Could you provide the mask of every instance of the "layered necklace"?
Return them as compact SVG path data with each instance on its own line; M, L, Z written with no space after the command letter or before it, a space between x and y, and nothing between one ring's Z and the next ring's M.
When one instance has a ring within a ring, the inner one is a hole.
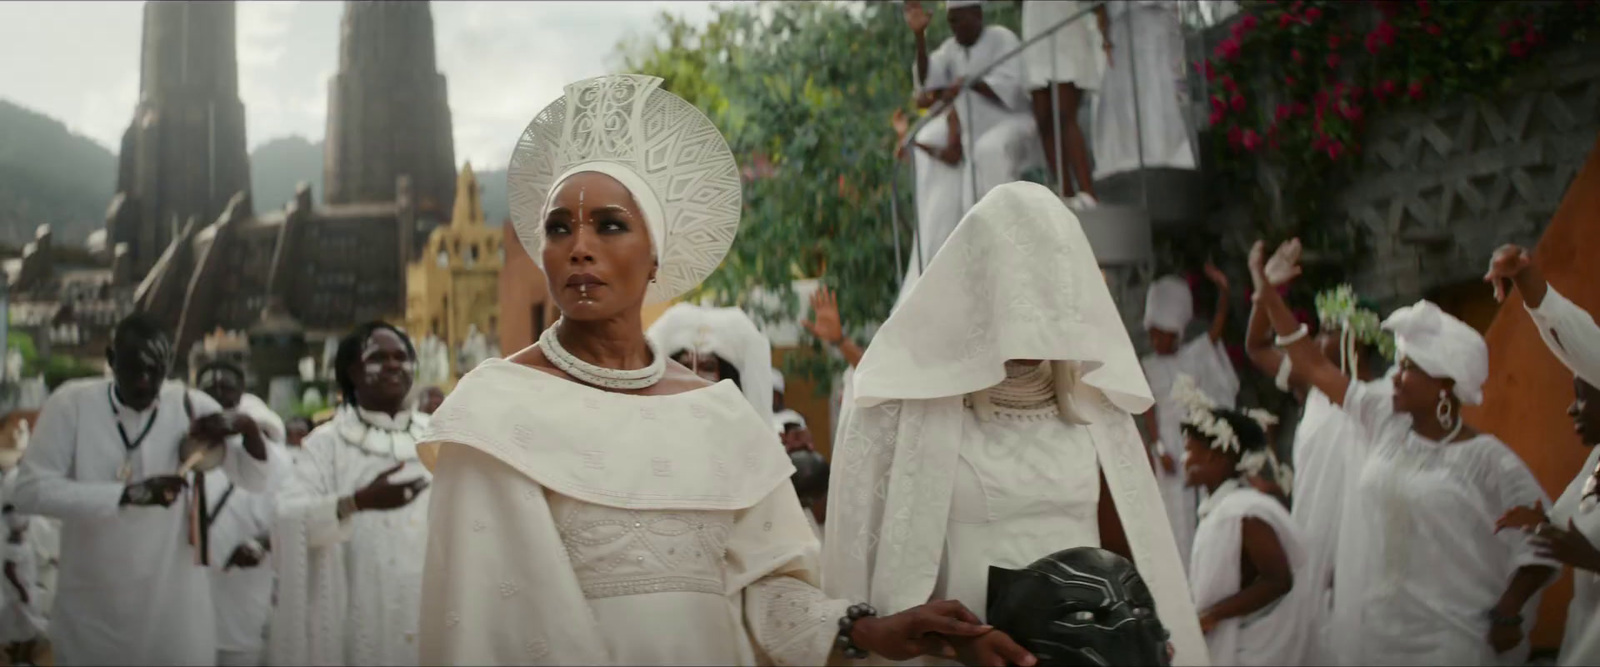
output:
M650 364L644 368L633 370L621 370L602 367L587 362L570 353L561 344L556 333L563 321L558 319L556 323L541 333L538 343L547 358L561 371L585 384L614 390L638 390L650 387L659 382L665 374L667 360L654 341L647 338L646 342L652 357Z
M1029 365L1008 361L1005 365L1006 378L994 386L967 396L964 402L967 407L975 409L981 418L1032 421L1056 418L1060 415L1052 366L1048 363Z

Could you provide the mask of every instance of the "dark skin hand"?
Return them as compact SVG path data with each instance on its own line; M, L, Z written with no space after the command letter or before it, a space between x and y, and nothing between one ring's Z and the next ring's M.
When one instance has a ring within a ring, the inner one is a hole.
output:
M365 487L355 492L352 497L358 510L390 510L402 508L417 499L430 484L425 478L419 478L402 482L395 482L390 478L404 467L404 463L398 463L376 476L374 480Z
M810 300L813 311L813 319L801 321L802 327L826 344L837 347L852 368L857 366L865 352L855 342L844 335L835 294L832 290L824 286L817 289L812 295Z
M162 507L168 507L177 499L188 486L188 482L182 477L174 475L165 475L145 479L135 484L131 484L124 492L119 505L127 506L136 504L130 501L130 490L135 487L142 486L150 490L149 501L137 505L158 505Z
M27 589L21 582L16 572L16 564L12 561L7 561L4 565L4 573L6 578L19 593L21 603L25 605L30 604L30 597Z
M974 657L986 660L967 664L1019 665L1029 667L1037 660L1003 633L981 623L973 613L956 600L942 600L918 606L901 613L883 617L870 617L857 620L852 629L851 640L856 646L888 659L899 661L925 655L955 657L966 651ZM992 662L998 653L1001 662Z
M1570 518L1566 527L1544 526L1537 531L1532 541L1539 556L1552 559L1574 568L1594 572L1600 572L1600 551L1576 527Z
M1543 566L1524 566L1516 571L1510 583L1494 609L1496 614L1507 617L1520 615L1528 600L1548 583L1557 573L1554 568ZM1497 653L1503 653L1517 647L1525 636L1521 625L1505 625L1493 624L1489 630L1488 640Z
M262 562L261 553L245 545L239 545L231 554L225 566L225 569L241 568L251 568L259 566Z
M1506 286L1508 282L1516 287L1529 307L1538 308L1542 303L1549 285L1544 278L1531 253L1522 247L1512 244L1506 244L1497 249L1491 258L1490 266L1483 280L1493 285L1496 301L1502 301L1506 295Z
M1246 517L1242 526L1243 567L1246 572L1253 572L1255 577L1238 592L1220 601L1200 614L1201 631L1208 634L1220 621L1247 615L1262 609L1290 592L1294 584L1292 571L1277 535L1268 524L1258 519Z

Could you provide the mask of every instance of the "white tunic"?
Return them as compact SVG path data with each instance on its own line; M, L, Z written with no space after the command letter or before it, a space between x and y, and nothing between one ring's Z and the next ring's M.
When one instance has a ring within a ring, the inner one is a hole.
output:
M1343 521L1339 540L1363 546L1351 559L1342 555L1336 566L1333 642L1345 655L1341 661L1355 664L1490 665L1500 660L1487 640L1490 627L1488 614L1521 566L1560 566L1535 554L1530 534L1512 530L1494 533L1495 521L1511 508L1549 501L1523 460L1497 439L1487 434L1444 446L1413 433L1410 418L1393 410L1391 393L1374 387L1381 381L1350 384L1343 409L1372 436L1351 510L1361 521ZM1538 602L1534 595L1522 615L1530 617Z
M1545 298L1537 309L1527 309L1547 346L1574 374L1587 380L1591 385L1600 387L1600 325L1596 324L1591 315L1557 292L1553 287L1548 287Z
M1008 410L1006 416L986 420L970 407L963 414L960 458L955 475L945 547L945 559L933 598L959 600L981 618L986 617L989 566L1019 569L1060 550L1078 547L1099 547L1098 502L1100 495L1100 468L1093 441L1085 427L1065 423L1054 409L1043 415Z
M170 507L119 507L125 485L117 476L126 459L125 447L117 434L110 379L88 379L64 383L46 403L23 461L13 502L19 511L61 518L61 551L57 593L51 620L51 638L57 665L118 665L127 664L202 665L215 661L215 628L207 569L198 564L188 538L188 494ZM174 473L179 465L178 448L191 423L183 407L184 387L170 381L161 389L157 405L141 413L121 406L121 421L130 438L136 438L155 410L155 423L132 459L132 481ZM268 460L257 461L232 440L222 466L228 477L243 488L261 491L273 490L282 453L269 446ZM219 405L201 391L188 392L196 418L220 411Z
M983 80L995 94L997 101L974 91L963 92L954 101L961 125L964 154L962 181L963 213L995 186L1017 180L1028 167L1042 163L1043 153L1027 90L1026 72L1021 59L1013 58L987 74ZM1021 44L1017 35L1003 26L988 25L972 47L963 46L951 36L929 55L929 69L924 88L943 88L954 84L955 80L975 75Z
M818 587L818 545L788 479L794 470L770 426L755 414L731 382L666 397L603 392L510 361L489 360L465 377L439 410L422 451L435 470L423 603L422 657L425 664L777 664L814 665L826 662L848 601L825 599Z
M338 521L337 500L359 490L399 462L405 466L390 478L397 483L431 475L417 459L414 443L426 427L427 415L405 411L394 417L348 407L306 437L293 475L278 499L279 513L272 540L279 576L278 606L274 612L268 657L271 664L417 665L417 639L423 552L427 537L427 493L400 509L362 511Z
M219 652L258 653L264 650L272 608L275 573L270 559L252 568L228 567L229 558L240 545L270 533L276 510L274 495L253 493L237 487L216 471L211 471L207 481L208 502L214 519L209 538L211 549L211 579L213 602L216 610L217 648Z
M1196 534L1189 572L1197 609L1202 612L1242 590L1243 524L1248 517L1265 523L1275 533L1291 568L1294 583L1290 591L1266 607L1244 617L1228 618L1218 623L1207 637L1212 665L1295 665L1308 664L1321 592L1314 584L1315 573L1308 569L1308 552L1301 533L1280 501L1231 479L1207 499Z
M1188 342L1172 355L1146 355L1141 361L1155 404L1161 450L1171 456L1177 464L1173 473L1161 466L1157 452L1156 479L1179 552L1187 568L1197 522L1198 491L1185 487L1182 462L1186 440L1180 427L1188 412L1172 391L1179 375L1186 375L1193 379L1197 387L1219 406L1230 407L1234 405L1240 382L1222 343L1210 340L1209 336L1200 336Z
M1048 37L1028 49L1024 56L1030 89L1043 89L1051 82L1070 83L1082 90L1096 90L1099 86L1104 66L1102 40L1097 24L1098 18L1092 12L1055 31L1053 39ZM1024 41L1031 39L1087 8L1089 3L1072 0L1026 0L1022 5L1021 21ZM1075 114L1076 110L1066 110Z
M946 164L915 145L911 150L916 177L917 244L910 248L906 277L902 284L900 295L904 297L964 215L966 207L963 203L963 167ZM915 141L934 149L945 148L951 139L949 129L949 119L947 113L929 122L916 134Z
M1186 79L1183 35L1176 2L1168 0L1137 0L1109 3L1110 37L1113 45L1112 62L1103 77L1093 127L1094 176L1097 181L1116 174L1140 169L1140 145L1145 168L1196 169L1196 162L1188 124L1184 117Z

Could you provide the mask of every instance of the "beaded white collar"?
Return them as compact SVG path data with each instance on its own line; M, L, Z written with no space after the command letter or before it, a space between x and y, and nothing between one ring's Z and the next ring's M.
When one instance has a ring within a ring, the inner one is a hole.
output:
M393 416L356 407L347 406L340 409L334 417L335 431L345 443L378 455L389 456L401 461L418 460L416 446L427 429L429 421L427 416L410 409L404 410Z

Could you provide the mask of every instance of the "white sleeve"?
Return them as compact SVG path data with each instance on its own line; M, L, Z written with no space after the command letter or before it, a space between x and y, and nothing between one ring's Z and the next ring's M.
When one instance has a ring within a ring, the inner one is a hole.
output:
M1031 102L1027 89L1027 75L1023 58L1015 57L1001 63L988 73L983 79L994 92L1001 102L1009 111L1022 111L1031 109ZM996 26L985 30L984 39L993 39L997 44L995 50L1000 53L1008 53L1020 46L1021 40L1007 28Z
M1555 356L1574 373L1593 385L1600 381L1600 327L1589 314L1556 291L1553 287L1549 287L1538 309L1526 308L1538 329L1541 337Z
M96 482L75 480L74 462L76 458L78 410L75 391L57 391L46 401L21 463L11 502L19 513L40 515L66 520L110 518L118 512L124 485L116 481Z
M1380 379L1366 382L1350 382L1341 408L1356 422L1361 425L1372 442L1376 443L1389 438L1402 437L1410 427L1407 416L1395 413L1392 402L1392 393L1383 390L1377 385L1389 380Z
M821 589L820 546L804 515L792 485L784 481L759 504L739 513L728 542L729 583L735 593L742 587L745 623L753 643L776 665L820 665L829 663L838 631L838 622L851 604L848 600L829 599Z

